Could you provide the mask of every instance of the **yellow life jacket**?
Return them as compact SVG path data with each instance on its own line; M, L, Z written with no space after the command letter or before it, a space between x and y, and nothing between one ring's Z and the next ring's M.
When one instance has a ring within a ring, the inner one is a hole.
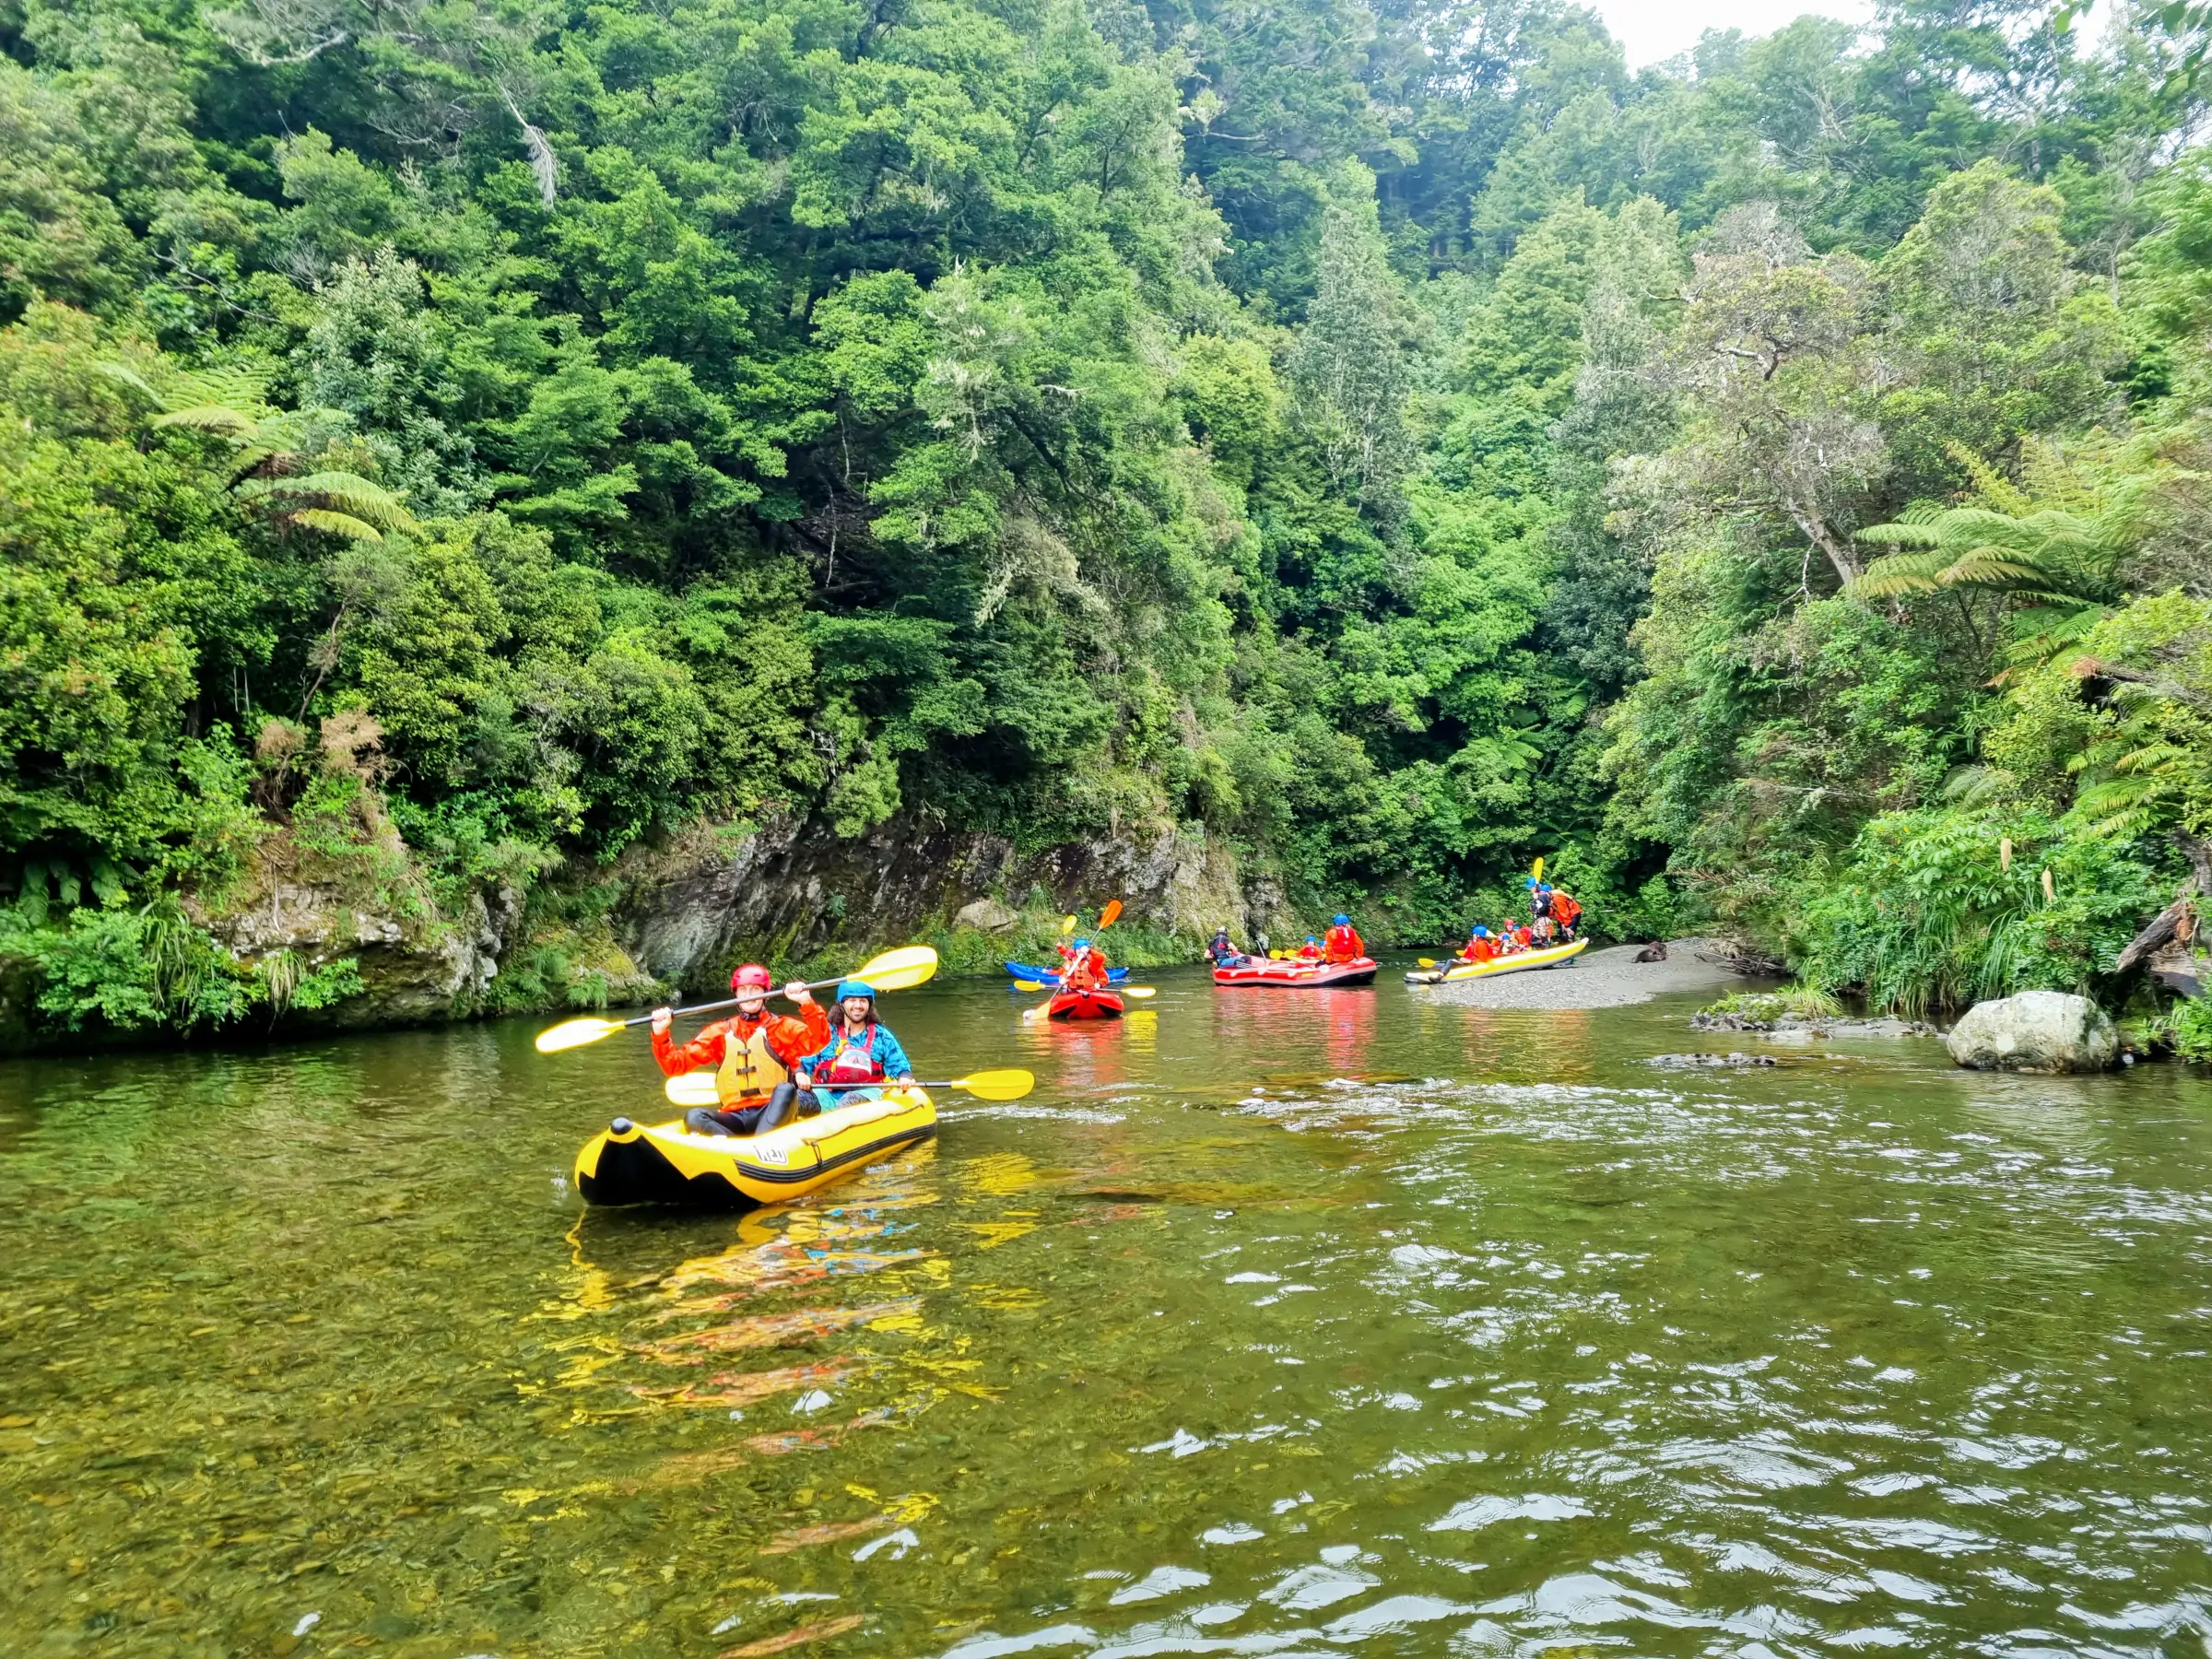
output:
M724 1057L716 1074L717 1095L725 1110L735 1104L764 1099L790 1077L790 1073L768 1044L769 1019L764 1018L742 1043L734 1030L724 1032Z

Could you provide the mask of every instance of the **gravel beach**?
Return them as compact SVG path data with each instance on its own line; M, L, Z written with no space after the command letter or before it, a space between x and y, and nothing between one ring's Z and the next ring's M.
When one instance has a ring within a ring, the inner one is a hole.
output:
M1707 940L1688 939L1670 942L1666 961L1640 964L1633 959L1641 947L1630 945L1587 950L1562 965L1436 986L1408 986L1415 994L1441 1004L1505 1008L1590 1009L1630 1005L1673 992L1706 991L1716 996L1730 989L1747 988L1752 982L1724 966Z

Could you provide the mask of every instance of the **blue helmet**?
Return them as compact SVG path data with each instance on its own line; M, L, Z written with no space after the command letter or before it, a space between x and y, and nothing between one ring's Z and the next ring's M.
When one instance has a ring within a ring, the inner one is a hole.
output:
M1486 926L1477 925L1472 929L1473 936L1489 937L1489 931Z
M1524 888L1532 891L1538 886L1536 878L1533 877L1524 879Z
M1306 939L1306 943L1311 944L1318 944L1319 941L1315 935L1307 935Z
M836 1000L841 1002L851 997L864 997L874 1000L877 994L875 988L865 980L850 979L840 983L836 992Z
M1340 912L1335 915L1332 920L1332 924L1337 926L1349 925L1349 919L1347 914Z
M1072 948L1079 950L1089 948L1089 940L1086 937L1078 937L1073 940Z

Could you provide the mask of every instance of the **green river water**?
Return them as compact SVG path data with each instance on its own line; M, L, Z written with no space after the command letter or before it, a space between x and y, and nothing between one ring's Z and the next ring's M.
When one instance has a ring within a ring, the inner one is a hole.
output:
M2084 1081L1965 1075L1926 1041L1785 1050L1772 1070L1679 1070L1650 1060L1699 1048L1681 999L1595 1013L1486 1012L1429 1004L1389 971L1369 991L1218 994L1193 970L1162 974L1151 1011L1114 1027L1025 1029L1001 984L938 984L885 1006L925 1077L1025 1064L1041 1087L1013 1106L946 1099L940 1140L796 1206L747 1217L582 1210L567 1180L576 1147L615 1112L656 1117L657 1078L641 1036L544 1059L522 1022L249 1051L12 1063L0 1071L0 1652L12 1656L376 1653L401 1656L1384 1654L2203 1654L2212 1652L2212 1084L2170 1065Z

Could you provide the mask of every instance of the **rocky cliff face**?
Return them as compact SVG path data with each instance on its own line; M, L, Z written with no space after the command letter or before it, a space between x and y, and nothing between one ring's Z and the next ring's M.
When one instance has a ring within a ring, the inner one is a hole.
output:
M802 819L778 819L738 838L704 828L665 848L637 853L617 869L629 892L613 915L617 938L643 969L666 981L702 983L734 957L802 959L837 942L868 944L957 927L1010 927L1017 909L1039 894L1052 910L1092 911L1119 897L1133 922L1198 939L1225 921L1243 937L1253 927L1286 927L1283 895L1270 881L1244 881L1229 849L1169 830L1130 838L1068 843L1025 853L1000 837L894 821L858 840L844 841Z
M207 929L241 960L253 963L288 949L310 971L345 959L355 962L366 990L322 1010L288 1015L292 1024L324 1029L352 1029L437 1021L479 1008L499 970L500 959L520 942L523 896L503 887L489 898L473 893L459 916L447 917L426 906L369 906L339 883L276 880L242 907L206 917Z
M859 840L842 840L806 819L781 818L757 828L701 825L661 846L633 849L613 867L554 871L535 901L505 885L441 906L394 835L372 880L357 865L317 859L274 837L218 903L187 900L189 917L226 949L241 972L268 982L350 963L360 988L314 1006L260 1002L251 1020L259 1029L295 1033L437 1022L485 1013L646 1002L671 985L718 987L730 963L745 957L791 963L843 945L863 950L929 937L978 968L1025 937L1050 937L1062 911L1094 913L1113 898L1126 906L1124 930L1181 935L1193 948L1224 921L1242 938L1262 928L1288 938L1298 925L1272 881L1244 877L1229 849L1170 829L1023 852L1001 838L897 820ZM0 959L0 1053L86 1046L114 1034L53 1030L32 1012L39 979L32 963ZM135 1040L163 1041L150 1029Z

